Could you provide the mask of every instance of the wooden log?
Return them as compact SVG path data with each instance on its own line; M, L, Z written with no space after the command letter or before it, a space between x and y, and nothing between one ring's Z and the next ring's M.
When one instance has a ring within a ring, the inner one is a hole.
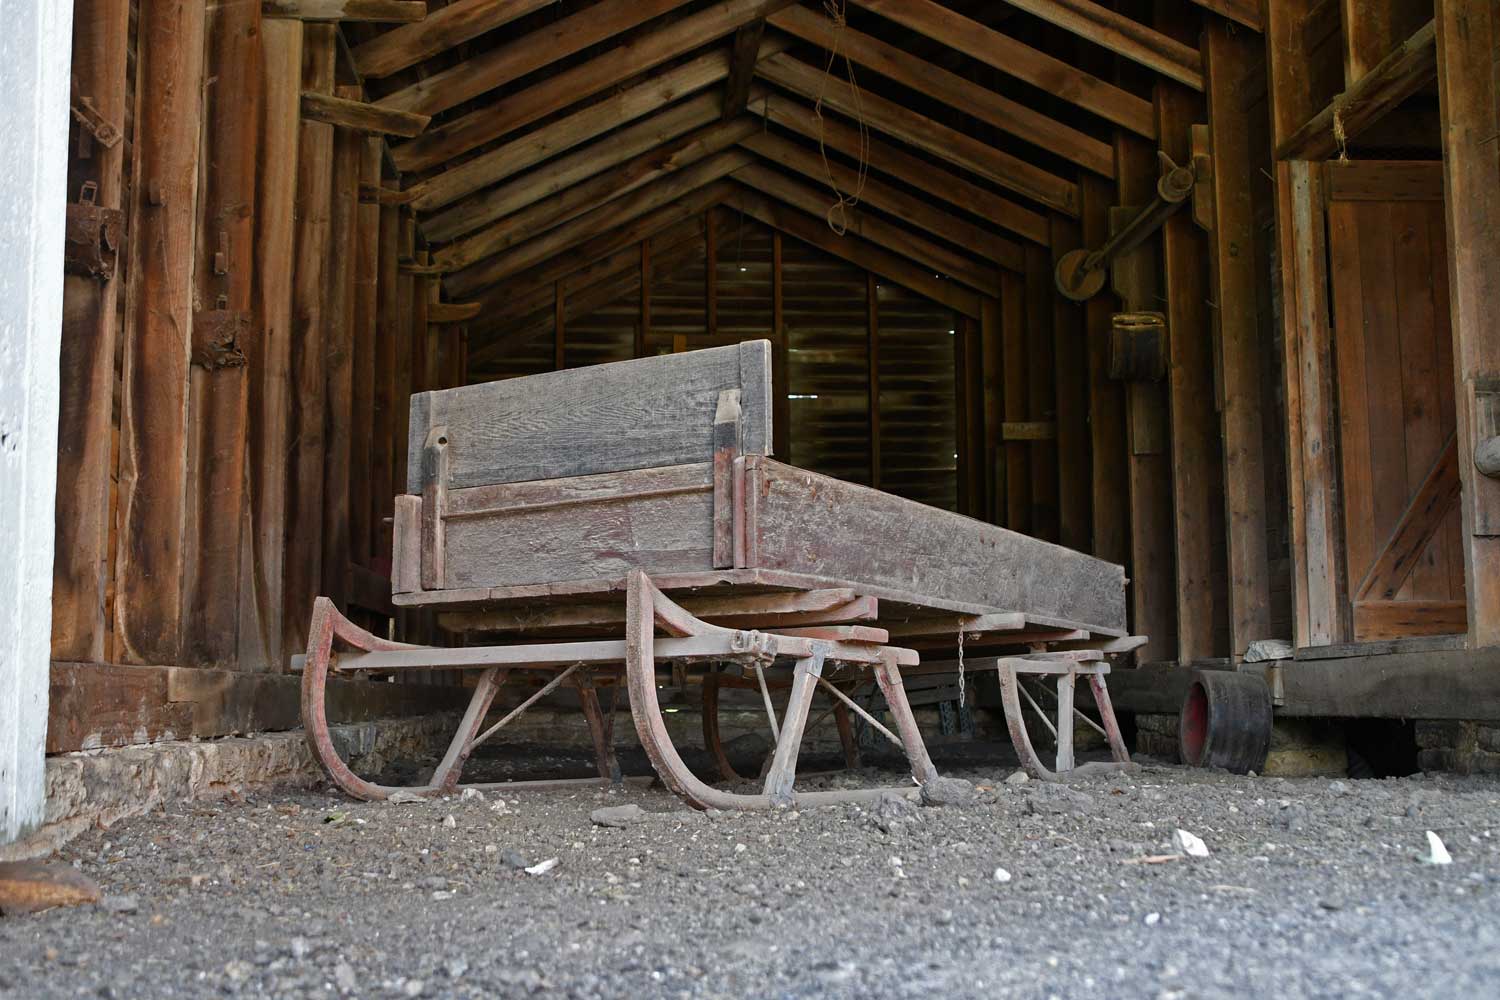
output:
M285 581L282 638L286 650L305 647L313 602L322 581L322 537L327 412L325 348L330 338L330 238L334 126L304 120L301 124L297 168L296 269L293 277L291 320L291 411L288 465ZM302 72L302 90L333 91L336 28L329 24L307 24Z
M193 303L191 280L195 226L204 42L204 7L148 0L141 5L137 61L137 115L130 236L130 276L127 284L123 359L115 618L117 657L126 663L177 662L181 647L184 523L187 486L187 394Z
M291 19L310 22L335 22L348 21L382 23L404 23L422 21L427 15L427 4L418 0L261 0L264 16L269 19Z
M304 120L320 122L342 128L369 133L391 135L410 138L420 134L425 130L431 119L430 115L420 114L363 102L354 97L342 97L306 90L301 96L301 114Z
M52 594L52 657L98 662L106 658L105 586L108 574L110 531L111 432L120 278L116 267L108 278L69 273L64 276L63 330L60 353L58 459ZM126 117L129 0L79 0L74 14L73 70L75 95L89 99L98 116L122 130ZM70 197L88 183L96 185L95 203L105 209L122 210L126 144L94 145L88 158L74 157L69 176Z
M357 208L356 233L355 294L352 345L353 363L351 389L350 461L346 488L349 499L349 562L357 567L370 567L374 550L374 513L385 504L374 495L376 356L381 207L375 203L361 201ZM380 184L382 143L376 138L363 140L360 162L360 187Z
M454 47L552 3L557 0L511 0L501 3L490 0L454 0L415 23L388 30L354 47L353 56L356 69L364 79L385 77Z
M268 670L281 662L286 510L286 464L290 410L291 290L295 256L295 199L298 156L303 24L290 20L265 20L261 28L263 96L255 237L255 302L263 333L249 359L252 375L250 405L252 414L249 463L251 471L253 547L252 600L242 601L240 666L247 669L253 664Z

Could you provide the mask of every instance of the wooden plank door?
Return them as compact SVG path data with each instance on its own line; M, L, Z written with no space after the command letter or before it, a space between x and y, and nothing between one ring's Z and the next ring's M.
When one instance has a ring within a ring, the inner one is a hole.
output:
M1420 162L1348 162L1327 166L1329 240L1343 494L1342 509L1353 637L1361 641L1466 631L1452 348L1450 331L1441 164Z

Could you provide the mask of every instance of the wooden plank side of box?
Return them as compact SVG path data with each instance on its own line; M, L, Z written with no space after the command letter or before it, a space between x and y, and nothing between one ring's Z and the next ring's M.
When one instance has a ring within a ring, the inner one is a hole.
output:
M712 569L712 465L703 463L544 481L486 486L450 492L445 528L446 590L543 584L584 579L621 579L636 565L653 574L696 572Z
M709 461L713 454L713 425L720 391L741 390L742 426L741 453L768 454L771 439L770 344L765 340L685 353L632 360L417 394L412 397L409 432L407 493L421 493L421 455L431 429L446 428L450 489L561 478Z
M1057 618L1121 631L1126 627L1124 568L1047 542L872 489L809 472L766 459L748 457L746 491L752 535L751 564L758 568L805 573L839 580L857 589L865 585L901 590L914 594Z

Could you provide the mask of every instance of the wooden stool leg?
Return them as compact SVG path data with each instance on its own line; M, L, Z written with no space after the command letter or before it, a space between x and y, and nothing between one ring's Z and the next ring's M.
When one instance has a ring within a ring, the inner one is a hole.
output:
M1056 769L1059 773L1071 771L1074 767L1074 676L1071 671L1056 677L1056 685L1058 706L1057 710L1056 751Z
M798 755L812 700L822 668L826 650L822 643L814 643L812 655L797 661L788 705L783 719L770 769L765 782L764 791L774 805L791 805Z
M1090 686L1110 747L1113 760L1119 763L1129 763L1131 758L1128 749L1125 745L1107 688L1105 676L1099 674L1089 676Z
M450 792L456 787L463 768L471 752L470 744L478 732L501 685L509 671L498 667L491 667L482 673L456 734L444 757L435 770L429 783L430 787Z
M905 693L904 686L897 667L891 659L887 659L874 669L877 681L895 722L911 767L913 776L918 784L925 784L938 776L923 743L915 717Z
M597 767L601 778L619 785L622 781L622 776L612 745L612 725L608 724L602 710L591 678L581 672L575 683L583 712L588 724L595 750Z

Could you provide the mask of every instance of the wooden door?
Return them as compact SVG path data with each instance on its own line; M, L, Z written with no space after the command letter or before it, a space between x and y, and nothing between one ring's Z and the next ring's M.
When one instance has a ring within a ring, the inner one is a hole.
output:
M1452 341L1450 332L1441 165L1437 163L1355 162L1328 164L1329 232L1346 564L1353 637L1359 641L1465 632L1463 551L1461 545Z

